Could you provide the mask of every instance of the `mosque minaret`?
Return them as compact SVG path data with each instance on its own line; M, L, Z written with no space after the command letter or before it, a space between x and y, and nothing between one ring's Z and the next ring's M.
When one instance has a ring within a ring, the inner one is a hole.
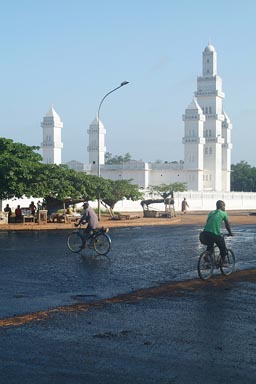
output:
M186 110L183 118L185 135L183 139L185 159L184 162L184 168L187 172L188 178L187 182L193 190L197 190L230 191L231 153L232 146L231 141L231 132L232 126L227 115L223 110L223 104L224 94L222 90L222 79L217 73L217 54L213 46L210 43L205 49L203 53L202 76L197 77L197 89L194 100Z
M217 71L217 54L213 45L208 44L202 54L202 74L197 79L197 89L183 116L184 128L184 135L182 140L184 147L184 160L159 162L154 163L134 160L120 164L105 164L104 160L106 149L105 144L106 130L102 122L94 119L87 130L89 141L87 148L89 159L89 164L78 163L74 160L67 163L69 167L92 174L97 175L100 166L100 173L102 177L114 180L132 179L134 183L145 189L151 186L163 184L185 183L189 191L203 191L230 192L231 156L232 145L231 140L231 133L232 125L228 116L223 108L224 94L222 90L222 80ZM60 164L62 144L61 139L61 129L63 125L57 114L52 107L41 124L43 131L43 141L42 145L44 162ZM170 156L173 154L170 147Z
M57 165L61 164L61 153L63 146L61 139L61 129L63 128L63 124L59 116L52 106L48 112L44 117L41 126L43 130L43 140L41 144L41 148L43 153L43 163L50 164L57 164Z
M98 121L96 117L90 125L88 130L87 131L89 135L89 144L87 148L87 149L89 153L89 162L92 166L93 168L97 169L98 165L98 164L103 165L105 161L105 151L106 153L105 141L106 131L103 124L100 120Z

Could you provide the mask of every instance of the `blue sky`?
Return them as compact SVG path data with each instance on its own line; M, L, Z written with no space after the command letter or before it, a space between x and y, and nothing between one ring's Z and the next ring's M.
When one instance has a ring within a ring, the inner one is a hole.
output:
M41 122L52 104L64 123L62 138L64 145L62 156L63 163L72 160L87 162L88 127L95 118L100 101L104 95L125 80L131 82L112 94L105 100L101 108L101 119L107 131L106 143L107 151L115 155L122 155L129 152L134 159L172 161L184 159L182 140L184 130L182 115L193 98L197 76L201 75L202 65L202 52L210 40L218 54L218 73L222 78L225 95L224 108L233 123L232 138L233 146L232 164L244 160L256 167L255 145L256 139L256 70L255 25L256 3L252 0L237 1L229 0L216 0L211 3L199 0L128 0L71 0L10 0L1 4L0 23L0 41L1 47L0 76L1 80L0 105L1 118L0 135L30 145L40 145L42 138Z

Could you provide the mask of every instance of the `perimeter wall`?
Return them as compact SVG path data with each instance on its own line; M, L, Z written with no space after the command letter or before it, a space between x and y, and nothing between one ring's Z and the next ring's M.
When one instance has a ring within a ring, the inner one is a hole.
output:
M183 192L178 192L174 193L175 207L176 212L181 210L181 203L184 198L185 197L189 205L188 211L212 210L215 209L217 199L218 200L224 200L226 204L226 210L244 210L251 211L256 210L256 193L250 192L206 192L187 191ZM143 211L139 201L122 200L115 205L115 211L120 212L141 212ZM28 207L31 201L33 200L35 204L41 199L26 198L24 199L16 199L1 201L0 199L0 211L2 211L8 202L13 211L14 211L18 204L22 207ZM165 204L151 204L148 208L160 211L165 211ZM144 196L144 200L162 198L158 195L153 195L145 192ZM97 208L97 201L89 203L93 208ZM106 210L105 209L102 205L102 210Z

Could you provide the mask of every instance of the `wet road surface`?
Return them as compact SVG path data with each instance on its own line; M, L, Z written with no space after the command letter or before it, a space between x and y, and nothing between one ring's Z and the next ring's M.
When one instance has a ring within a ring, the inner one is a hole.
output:
M256 267L255 245L255 225L233 226L236 235L230 244L236 255L238 273L227 279L217 273L209 283L201 282L197 277L196 267L197 257L202 248L198 241L198 234L201 227L184 226L166 227L147 227L111 229L112 247L109 258L95 257L94 251L88 250L81 255L70 254L65 245L66 233L62 231L40 232L0 232L0 277L1 303L0 330L1 337L0 354L1 358L0 373L5 383L169 383L255 383L256 337L255 312L255 273L245 271Z

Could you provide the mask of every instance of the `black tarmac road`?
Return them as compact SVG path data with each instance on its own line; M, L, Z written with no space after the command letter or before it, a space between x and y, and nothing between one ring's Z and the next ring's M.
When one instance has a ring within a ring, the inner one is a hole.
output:
M9 384L16 383L71 383L125 383L189 384L214 383L256 383L256 353L255 290L256 286L255 225L233 226L235 236L229 245L234 251L237 259L236 272L230 277L224 278L217 271L209 283L198 280L196 268L197 258L202 248L197 238L201 227L184 226L132 227L111 229L112 247L109 257L97 257L93 250L85 250L80 254L72 254L66 247L66 231L0 232L0 382Z

